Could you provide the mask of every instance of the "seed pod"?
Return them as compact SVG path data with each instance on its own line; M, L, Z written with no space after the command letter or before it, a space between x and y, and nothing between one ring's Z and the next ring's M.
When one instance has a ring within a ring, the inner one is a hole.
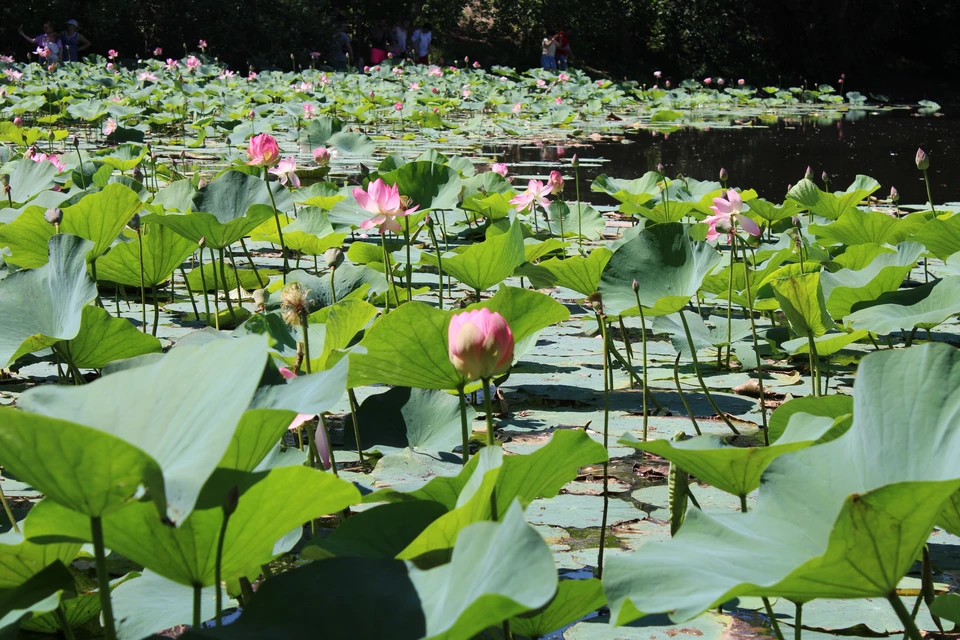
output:
M342 249L339 247L334 247L329 249L324 253L323 257L328 267L332 269L338 268L344 261L344 255Z
M128 221L127 226L131 229L135 231L139 231L141 227L141 222L139 214L134 214L134 216Z
M44 216L45 220L50 224L54 226L58 226L62 221L63 217L63 213L61 209L57 208L50 208L45 211Z

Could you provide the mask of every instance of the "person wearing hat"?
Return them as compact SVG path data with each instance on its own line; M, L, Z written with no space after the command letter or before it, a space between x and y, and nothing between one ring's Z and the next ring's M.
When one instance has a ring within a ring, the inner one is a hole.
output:
M85 50L91 46L91 42L78 32L78 23L75 19L71 19L66 22L66 28L62 35L61 39L63 46L63 61L68 62L79 62L79 52Z

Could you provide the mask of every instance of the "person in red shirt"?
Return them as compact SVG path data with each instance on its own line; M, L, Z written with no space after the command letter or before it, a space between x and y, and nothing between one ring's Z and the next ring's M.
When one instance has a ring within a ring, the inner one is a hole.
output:
M571 54L569 31L562 30L558 32L556 38L557 42L556 55L556 69L565 71L568 67L568 58Z

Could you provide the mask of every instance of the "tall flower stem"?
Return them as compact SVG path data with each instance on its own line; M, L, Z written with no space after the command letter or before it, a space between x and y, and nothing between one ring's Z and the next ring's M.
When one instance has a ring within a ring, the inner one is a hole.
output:
M232 320L236 323L236 315L231 300L230 291L225 268L225 252L222 246L219 250L219 264L221 280L224 289L227 306ZM237 279L238 289L239 292L239 274L234 273L236 281Z
M215 325L217 330L220 330L219 321L219 302L218 298L219 292L219 288L216 263L216 260L212 246L209 249L211 268L212 266L213 281L215 317ZM224 284L224 289L226 289L225 282ZM202 263L201 265L201 274L202 272Z
M95 299L95 305L100 307L105 308L101 299L99 290L96 267L96 258L93 258L90 262L91 271L91 275L94 283L96 296Z
M648 422L649 414L647 401L648 391L648 367L647 344L644 310L639 297L639 286L635 286L634 290L641 321L641 337L642 349L643 371L643 397L642 401L643 419L643 428L642 435L645 442L648 437Z
M332 300L335 305L338 301L336 290L335 279L336 265L331 265L330 269L329 278L329 282Z
M216 627L222 627L222 560L224 543L229 520L236 505L229 505L225 503L223 521L219 533L216 552L215 563L215 611ZM237 488L234 488L231 493L235 492Z
M360 436L359 420L358 416L359 404L354 390L351 387L348 391L348 396L352 418L359 462L362 467L364 464L364 459L362 451L362 446Z
M622 316L618 316L618 319L621 337L624 343L624 348L626 355L628 365L632 371L633 365L632 361L633 351L629 341L625 325L624 324ZM633 389L634 385L634 381L633 376L628 375L628 380L630 388Z
M469 449L469 445L470 431L467 418L466 401L464 390L465 385L461 384L458 388L459 405L461 422L462 448L462 457L463 465L467 464L470 456Z
M140 284L142 321L142 329L143 333L147 332L145 300L145 281L143 261L143 252L142 231L139 227L137 231Z
M156 337L158 327L159 319L159 308L158 293L156 285L152 285L152 294L154 311L153 316L153 325L151 333L152 337Z
M714 410L736 436L741 434L739 432L726 415L720 408L710 393L701 374L699 363L696 353L696 348L691 335L688 324L682 311L679 314L691 352L695 373L706 398Z
M270 186L269 174L268 169L264 167L263 172L263 176L273 210L276 223L283 262L283 283L286 284L286 275L289 270L289 266L286 249L284 243L281 224L279 218L279 213L276 206L274 195Z
M203 253L201 247L200 252L199 270L201 279L203 298L205 309L205 324L209 324L210 309L209 304L208 293L202 261Z
M303 345L305 369L307 374L311 374L311 364L309 346L309 329L308 316L305 309L300 315L301 332L303 336Z
M264 288L266 285L263 280L258 270L256 265L251 256L246 246L243 238L240 238L240 243L248 262L250 265L258 281L260 288Z
M482 378L484 397L484 406L486 417L486 425L487 435L486 433L487 446L491 447L495 446L495 439L493 423L493 419L492 402L490 390L490 378ZM498 519L498 510L496 498L496 492L494 487L491 493L490 499L491 509L491 518L495 523Z
M59 627L65 639L66 640L75 640L75 636L65 613L65 608L62 601L61 601L57 608L53 612Z
M760 354L755 321L753 304L750 281L749 263L745 245L741 245L743 252L745 284L745 290L748 306L748 316L750 320L753 345L755 354L757 361L757 375L760 398L760 404L765 445L770 446L765 401L765 395L763 379L763 365ZM736 238L731 248L736 252Z
M411 252L411 240L409 224L409 216L404 216L404 220L405 224L404 229L404 236L406 248L406 284L407 300L408 302L412 301L412 275Z
M105 548L101 517L90 517L92 540L94 547L99 596L104 624L104 637L108 640L115 640L116 636L111 597L109 575L107 571Z
M796 611L794 620L795 624L794 635L795 640L801 640L802 630L802 603L795 603L795 611Z
M443 307L443 275L441 250L438 244L434 228L432 223L427 225L431 240L431 242L437 252L438 272L439 285L438 292L438 306L442 311Z
M578 225L578 248L581 254L583 253L583 240L582 225L581 202L579 179L579 162L577 162L574 167L575 181L575 189L577 201Z
M202 626L202 615L201 611L202 607L202 584L196 582L193 586L193 607L192 628L199 630Z
M736 256L736 246L735 233L731 233L730 237L729 258L728 290L727 305L727 343L725 365L726 370L730 370L731 353L732 347L731 341L732 335L732 301L734 273L734 267ZM732 231L736 230L735 222Z
M777 640L785 640L779 625L779 623L773 611L769 598L763 597L762 599L767 615L770 620L773 630Z
M2 503L2 507L5 514L12 526L14 532L19 533L20 530L11 508L9 503L3 491L2 484L0 482L0 503Z
M603 343L604 406L603 443L607 456L603 463L603 503L598 560L597 578L602 578L609 499L608 492L609 470L609 454L608 443L610 380L609 373L609 349L607 339L607 331L606 324L601 314L597 312L597 318L601 326Z
M809 353L811 377L811 391L814 396L821 396L821 390L819 356L816 347L815 339L811 333L808 336Z
M922 636L913 619L895 591L886 596L888 600L904 627L905 631L904 635L912 640L922 640Z
M923 169L922 173L923 173L924 180L929 203L932 211L935 215L936 212L932 197L929 179L927 169Z
M679 364L682 354L678 353L675 359L674 368L674 379L678 394L683 405L692 423L697 435L702 435L701 431L690 406L682 389L679 378Z
M384 276L387 283L387 290L385 296L385 309L384 314L390 313L390 298L392 278L392 270L390 266L390 259L386 244L386 234L384 230L380 230L381 242L384 261Z

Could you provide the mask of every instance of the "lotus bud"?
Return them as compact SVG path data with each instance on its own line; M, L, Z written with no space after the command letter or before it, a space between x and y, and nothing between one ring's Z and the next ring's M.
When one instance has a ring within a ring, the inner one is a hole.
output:
M434 222L431 215L429 213L425 215L424 220L424 225L431 231L434 227Z
M141 227L141 220L139 214L134 214L132 218L128 221L127 226L131 229L135 231L139 231Z
M804 179L811 180L813 177L812 168L808 164L808 168L807 166L804 176Z
M235 484L227 493L224 500L223 507L224 516L227 517L231 516L236 510L239 500L239 487Z
M14 118L13 123L15 127L19 128L23 126L23 121L21 117L18 116Z
M829 181L829 174L825 171L823 171L822 174L822 180L825 184L826 183Z
M330 458L330 446L325 427L323 423L321 422L315 432L315 443L319 457L325 469L329 470L333 467Z
M323 255L323 257L327 265L331 269L337 269L344 261L344 255L342 249L339 247L334 247L327 250Z
M80 145L80 141L78 136L74 135L72 139L72 143L76 150L77 149L78 149Z
M141 183L143 179L143 174L139 167L134 167L132 174L133 179Z
M512 363L514 350L514 339L508 323L500 314L484 308L455 315L450 322L448 330L448 355L455 369L468 381L491 378L507 372Z
M726 183L727 182L729 177L727 172L725 168L721 168L719 174L719 178L722 183Z
M557 171L551 171L547 185L551 187L551 195L557 195L563 192L564 182L562 175Z
M921 149L923 148L918 148L915 160L917 168L922 171L928 170L929 165L929 159L926 153Z
M288 325L295 326L299 326L304 318L308 315L308 311L307 296L308 290L304 288L298 283L290 283L281 290L281 300L282 318Z
M329 165L331 157L331 153L330 150L324 147L319 147L314 149L312 153L315 160L319 166L324 167Z
M269 298L269 293L266 289L257 289L252 292L252 298L256 306L258 311L263 309L265 305Z
M201 237L199 241L198 240L198 245L200 248L201 250L205 245L205 237Z
M577 154L574 154L573 158L571 160L571 165L573 168L577 168L580 166L579 159Z
M635 278L632 283L632 289L635 293L638 292L639 288L639 284L637 280Z
M62 221L63 217L63 213L61 209L57 208L50 208L45 211L44 215L44 219L50 224L56 227L60 225Z
M892 186L890 192L890 194L889 199L894 202L897 203L899 202L899 194L896 188Z
M656 168L657 172L661 174L662 176L664 173L664 166L662 163L658 163Z

